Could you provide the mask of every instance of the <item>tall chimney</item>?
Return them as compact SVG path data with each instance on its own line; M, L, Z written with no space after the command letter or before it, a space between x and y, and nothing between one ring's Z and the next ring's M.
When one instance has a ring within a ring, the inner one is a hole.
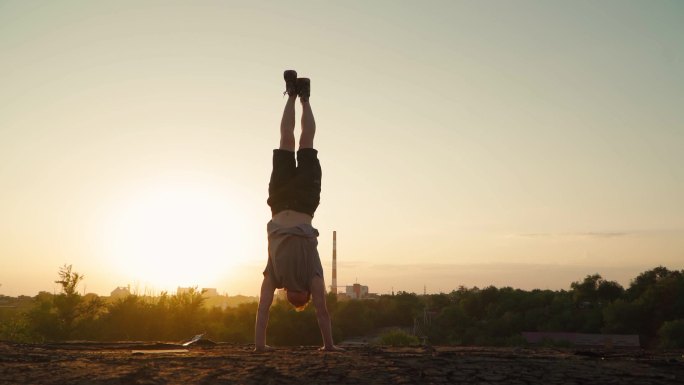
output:
M337 266L336 245L336 231L333 231L333 246L332 273L332 277L331 292L335 294L336 296L337 292Z

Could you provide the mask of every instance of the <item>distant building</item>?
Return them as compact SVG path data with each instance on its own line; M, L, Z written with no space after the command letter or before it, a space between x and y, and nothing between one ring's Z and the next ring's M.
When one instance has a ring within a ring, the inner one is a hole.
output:
M177 287L177 290L176 295L179 296L186 294L188 294L195 291L195 288L191 287Z
M129 286L125 287L118 287L115 289L110 293L110 297L113 299L126 298L126 297L131 295Z
M207 298L215 297L219 295L216 288L203 288L199 290L195 287L177 287L177 291L176 295L182 295L192 293L201 293L202 297Z
M362 284L354 283L356 284L346 286L346 290L345 294L351 299L361 299L367 297L369 293L368 286L360 285Z
M359 299L367 299L371 297L376 297L376 295L369 293L369 289L368 286L363 285L356 283L357 284L342 286L346 288L345 292L340 292L336 293L339 300L343 300L341 301L352 299L356 300ZM287 300L287 291L284 289L277 289L275 294L275 298L281 300Z

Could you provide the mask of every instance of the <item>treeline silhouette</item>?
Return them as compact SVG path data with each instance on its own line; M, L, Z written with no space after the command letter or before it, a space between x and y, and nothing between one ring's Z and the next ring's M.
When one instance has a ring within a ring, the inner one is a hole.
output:
M626 289L616 282L603 279L599 274L590 275L570 285L570 290L538 290L526 291L508 287L460 288L449 293L422 295L404 292L362 300L339 301L332 294L327 297L332 316L335 340L339 342L350 337L369 337L386 328L399 328L431 344L498 346L524 345L522 331L551 331L624 334L639 334L644 347L684 348L684 271L670 270L661 266L639 274ZM76 289L83 276L72 271L71 266L64 266L59 272L60 294L54 295L43 292L32 298L26 310L0 317L0 339L30 342L73 340L118 341L181 341L197 333L206 333L211 340L241 343L252 343L257 303L249 303L225 309L207 307L201 293L195 290L179 295L163 294L153 298L134 295L114 301L92 294L81 296ZM274 345L319 345L321 340L313 307L297 313L287 302L277 300L271 308L267 342Z

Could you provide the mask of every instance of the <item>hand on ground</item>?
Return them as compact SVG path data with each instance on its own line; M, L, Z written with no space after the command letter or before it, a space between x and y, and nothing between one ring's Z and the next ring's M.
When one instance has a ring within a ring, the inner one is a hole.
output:
M346 350L344 349L334 345L331 346L327 346L329 347L324 346L320 348L319 347L319 351L336 352L342 352Z
M254 352L268 352L276 350L272 347L268 345L263 345L265 346L257 347L255 345Z

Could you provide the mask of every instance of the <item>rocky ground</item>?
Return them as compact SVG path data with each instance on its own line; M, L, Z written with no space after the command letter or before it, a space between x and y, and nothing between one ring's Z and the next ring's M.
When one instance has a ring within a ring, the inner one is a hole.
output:
M0 342L0 384L261 384L460 384L684 384L684 361L682 351L596 350L533 348L416 347L412 348L368 347L348 347L346 352L324 353L313 347L283 347L267 353L253 353L250 346L229 344L200 344L186 348L177 345L121 343L74 343L29 345Z

